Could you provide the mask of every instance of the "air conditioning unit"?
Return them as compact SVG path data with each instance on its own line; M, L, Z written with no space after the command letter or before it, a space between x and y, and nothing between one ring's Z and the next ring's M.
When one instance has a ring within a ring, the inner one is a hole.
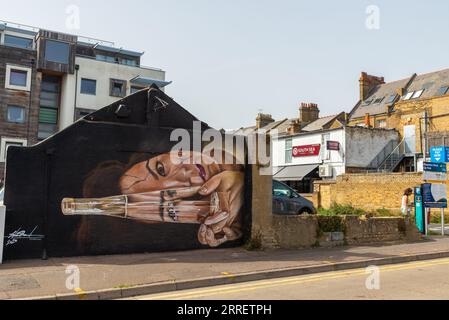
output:
M322 178L329 178L333 177L333 167L329 165L323 165L319 167L319 176Z

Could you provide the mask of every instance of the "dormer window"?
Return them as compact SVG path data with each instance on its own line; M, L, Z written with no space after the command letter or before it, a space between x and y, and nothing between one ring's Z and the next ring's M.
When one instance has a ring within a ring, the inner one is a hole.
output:
M437 95L439 96L443 96L447 94L449 90L449 86L444 86L440 88Z
M403 98L404 101L410 100L412 97L414 93L415 92L408 92Z
M388 98L387 103L391 103L395 100L397 95L395 94L393 95L392 95Z
M380 98L379 98L374 101L374 104L378 104L382 102L384 99L384 97Z
M413 97L412 95L412 99L416 99L421 97L424 92L424 89L414 92Z

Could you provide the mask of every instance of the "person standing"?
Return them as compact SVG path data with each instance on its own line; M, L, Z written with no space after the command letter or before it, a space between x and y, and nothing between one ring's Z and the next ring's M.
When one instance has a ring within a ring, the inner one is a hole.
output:
M401 207L402 215L407 217L411 217L412 206L411 203L411 197L413 193L413 189L409 188L404 191L404 194L402 198L402 205Z

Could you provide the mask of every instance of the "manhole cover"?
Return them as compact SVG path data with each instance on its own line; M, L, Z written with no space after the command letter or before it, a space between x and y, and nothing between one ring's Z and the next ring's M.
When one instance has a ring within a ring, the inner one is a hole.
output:
M20 290L33 289L40 288L40 286L37 281L33 278L28 276L10 276L6 277L2 276L4 277L0 277L0 291L13 291Z

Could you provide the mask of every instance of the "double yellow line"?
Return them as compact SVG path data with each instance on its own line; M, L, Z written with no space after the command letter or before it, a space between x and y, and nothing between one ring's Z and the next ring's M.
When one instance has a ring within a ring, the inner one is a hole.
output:
M207 296L221 295L244 292L283 286L322 281L338 279L356 276L367 275L366 269L355 269L348 271L343 271L331 272L306 276L302 276L280 279L266 280L249 283L222 286L206 289L198 289L181 292L161 294L138 298L141 300L178 300L195 299ZM381 272L387 272L423 268L449 264L449 259L441 259L439 260L425 261L379 267Z

